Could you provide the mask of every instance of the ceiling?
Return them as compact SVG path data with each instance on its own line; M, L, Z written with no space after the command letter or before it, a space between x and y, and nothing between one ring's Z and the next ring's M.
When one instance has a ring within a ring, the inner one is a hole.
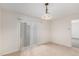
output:
M41 16L45 14L45 7L44 3L3 3L5 4L0 4L0 7L3 8L17 12L22 13L26 15L34 17L41 18ZM79 15L79 4L77 3L49 3L48 7L49 11L49 12L53 18L58 18L56 19L65 17L67 16L78 15Z

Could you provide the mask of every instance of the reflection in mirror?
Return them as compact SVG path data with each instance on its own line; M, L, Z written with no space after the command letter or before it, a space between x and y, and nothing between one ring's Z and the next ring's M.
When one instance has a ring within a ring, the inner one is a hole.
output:
M72 47L74 47L79 48L79 20L72 20Z

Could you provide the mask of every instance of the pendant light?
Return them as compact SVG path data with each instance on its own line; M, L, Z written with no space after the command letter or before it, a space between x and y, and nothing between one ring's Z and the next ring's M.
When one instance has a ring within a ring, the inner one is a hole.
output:
M46 20L50 20L52 18L48 13L48 5L50 4L46 3L45 2L45 7L46 7L45 11L45 15L42 16L42 19Z

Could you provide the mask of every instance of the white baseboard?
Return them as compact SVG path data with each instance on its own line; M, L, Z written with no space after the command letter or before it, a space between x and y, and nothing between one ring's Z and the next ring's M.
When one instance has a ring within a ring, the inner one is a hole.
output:
M0 56L2 56L8 54L19 51L19 50L24 51L22 50L30 49L41 44L47 43L49 42L40 42L42 43L32 44L30 46L22 48L23 49L18 49L20 48L13 50L1 53Z
M19 51L19 49L14 49L16 50L7 51L0 54L0 56L4 56L4 55L8 54Z

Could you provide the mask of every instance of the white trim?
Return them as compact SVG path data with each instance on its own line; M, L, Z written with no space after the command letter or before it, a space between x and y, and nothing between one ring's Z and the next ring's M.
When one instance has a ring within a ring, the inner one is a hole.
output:
M8 54L19 51L19 49L15 49L17 50L13 50L1 53L0 56L2 56Z

